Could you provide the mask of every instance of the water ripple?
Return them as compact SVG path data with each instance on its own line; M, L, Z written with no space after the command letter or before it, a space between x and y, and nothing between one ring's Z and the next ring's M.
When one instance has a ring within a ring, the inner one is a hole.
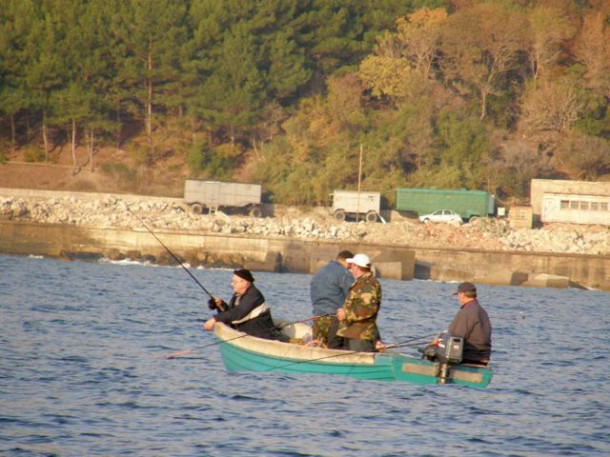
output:
M607 310L608 295L589 291L480 286L480 296L494 323L493 381L485 391L456 386L421 386L309 375L288 375L277 373L226 373L213 338L201 330L201 323L209 314L199 287L178 268L60 262L47 259L0 256L0 267L3 272L0 310L3 328L0 342L0 454L4 456L103 456L114 455L205 456L440 456L610 456L609 365L605 349L610 341L610 314ZM430 282L381 280L385 298L378 322L386 342L430 334L445 327L457 309L451 294L456 285ZM257 273L257 280L276 316L296 321L311 316L308 289L310 275ZM230 270L194 270L194 274L217 295L229 297ZM188 356L169 360L164 356L190 348Z

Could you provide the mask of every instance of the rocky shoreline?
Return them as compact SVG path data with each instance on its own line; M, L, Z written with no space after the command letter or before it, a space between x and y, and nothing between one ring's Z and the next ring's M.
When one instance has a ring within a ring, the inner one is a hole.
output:
M292 207L269 206L267 210L272 217L256 218L240 215L228 215L220 212L206 215L192 214L180 199L159 198L135 195L78 193L68 195L64 192L41 191L28 194L10 189L0 189L0 219L33 222L44 224L66 224L74 226L106 228L138 228L143 221L151 229L195 231L202 233L274 237L356 243L360 242L429 248L446 248L474 250L610 256L610 227L598 226L551 224L535 229L513 229L506 219L476 219L469 223L461 225L422 223L394 212L384 214L385 223L341 222L335 220L326 208L305 209Z

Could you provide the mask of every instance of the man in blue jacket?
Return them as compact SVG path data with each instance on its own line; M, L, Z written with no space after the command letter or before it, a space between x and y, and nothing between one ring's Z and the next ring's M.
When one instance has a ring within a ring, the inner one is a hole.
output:
M314 316L313 327L313 340L329 347L338 347L342 346L342 341L337 341L336 332L338 324L336 313L337 309L341 308L349 291L350 287L354 280L346 260L354 257L350 251L344 250L339 252L336 258L317 271L313 277L310 286L310 294Z

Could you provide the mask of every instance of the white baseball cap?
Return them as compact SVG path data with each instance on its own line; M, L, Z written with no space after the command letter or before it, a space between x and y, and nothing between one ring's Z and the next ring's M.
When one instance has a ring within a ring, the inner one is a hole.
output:
M363 268L370 268L371 264L371 262L369 258L366 254L356 254L353 258L347 259L346 260L347 263L354 264Z

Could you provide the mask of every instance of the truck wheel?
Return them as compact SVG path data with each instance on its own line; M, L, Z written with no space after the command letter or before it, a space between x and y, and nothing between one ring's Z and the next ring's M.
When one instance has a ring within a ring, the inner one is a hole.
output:
M369 211L365 216L365 220L368 222L377 222L378 218L378 216L376 212L374 211Z
M203 207L201 204L197 203L196 203L191 206L191 211L195 214L202 214L203 212Z
M255 206L250 209L249 214L251 217L255 217L259 218L262 217L263 213L263 211L261 207L259 206Z
M344 210L340 209L339 209L334 212L334 216L336 220L341 221L345 221L346 217L346 214Z

